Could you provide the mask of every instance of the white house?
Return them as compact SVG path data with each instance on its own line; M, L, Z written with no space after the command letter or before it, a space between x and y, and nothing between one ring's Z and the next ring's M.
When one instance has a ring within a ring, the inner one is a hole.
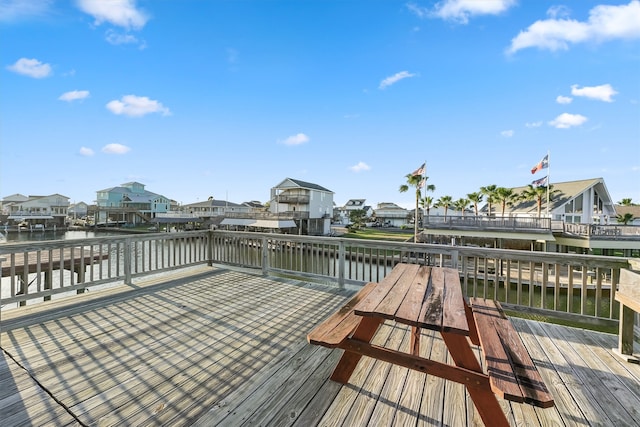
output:
M334 218L338 220L341 224L345 225L349 225L351 223L350 218L350 212L357 210L364 210L366 218L370 218L374 215L374 211L372 207L365 204L366 199L351 199L346 202L344 206L335 209Z
M16 223L27 222L31 224L56 225L64 226L69 206L69 198L59 194L54 194L46 196L37 196L31 195L27 197L17 194L3 199L3 213L8 216L8 220Z
M330 233L330 223L333 210L333 192L317 184L290 178L287 178L271 189L269 212L279 218L295 220L301 234L318 235L325 235Z
M395 227L400 227L409 223L409 211L406 209L401 207L394 203L386 202L378 203L377 209L374 210L376 221L384 225Z

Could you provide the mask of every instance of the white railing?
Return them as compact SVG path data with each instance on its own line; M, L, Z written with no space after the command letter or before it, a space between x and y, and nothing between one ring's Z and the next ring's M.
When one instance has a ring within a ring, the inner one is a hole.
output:
M499 300L509 309L538 311L583 322L618 319L618 305L613 298L619 281L620 269L630 267L626 258L481 248L276 234L218 231L194 231L177 233L160 233L99 238L0 245L0 255L3 279L0 295L1 304L7 307L42 301L63 293L78 293L95 286L129 284L136 277L199 264L220 265L255 269L266 275L305 277L311 280L329 282L341 286L382 280L398 261L458 268L465 293L470 296L479 296Z

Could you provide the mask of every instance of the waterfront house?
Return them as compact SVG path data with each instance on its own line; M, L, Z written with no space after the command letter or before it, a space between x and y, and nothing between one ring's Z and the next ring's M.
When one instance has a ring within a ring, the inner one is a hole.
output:
M88 214L89 206L86 202L79 202L78 203L74 203L69 206L68 212L68 216L75 219L85 218Z
M317 184L290 178L287 178L271 189L269 212L281 219L291 220L295 222L299 230L299 234L316 235L326 235L330 233L330 223L333 210L333 192Z
M399 227L409 224L409 211L406 209L401 207L394 203L387 202L383 202L377 204L377 209L374 210L374 214L376 221L384 226Z
M27 227L39 226L45 228L48 226L64 226L67 217L69 205L69 198L58 193L46 196L39 196L35 195L25 196L17 194L7 197L2 200L2 210L10 225L24 224Z
M107 188L97 192L96 205L96 224L120 223L129 224L147 223L157 216L158 213L166 213L170 211L171 201L169 198L149 191L145 189L145 185L137 182L129 182L117 187Z
M346 202L344 206L334 209L334 218L340 223L344 225L348 225L351 223L350 218L350 212L357 210L363 210L365 213L365 218L369 218L374 215L374 211L372 207L365 204L366 199L351 199Z
M640 227L632 225L622 225L616 222L616 209L602 178L553 183L548 201L545 193L539 200L521 200L515 197L504 206L504 215L501 202L492 202L491 213L487 203L481 210L478 216L450 216L446 219L431 215L420 240L431 242L441 241L516 249L541 250L552 252L574 252L592 254L620 254L626 256L640 256ZM522 193L528 187L517 187L512 189L515 196Z

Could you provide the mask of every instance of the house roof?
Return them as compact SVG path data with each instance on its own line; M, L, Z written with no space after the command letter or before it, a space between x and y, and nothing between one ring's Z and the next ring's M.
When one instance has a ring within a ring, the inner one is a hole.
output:
M289 181L299 187L309 189L334 193L326 188L316 184L290 178L287 178L281 182L277 187L283 187L283 184L287 181Z
M365 204L366 199L350 199L345 203L344 208L351 208L360 207L364 207L364 202Z
M632 214L634 218L639 218L640 220L640 205L633 205L629 206L623 205L615 205L615 210L617 215L621 215L623 216L628 213Z
M599 195L607 205L612 206L611 198L602 178L595 178L591 179L555 183L551 183L552 189L555 193L551 199L549 205L550 210L554 210L562 206L590 188L595 187ZM537 202L533 200L514 203L512 206L505 207L505 213L521 212L522 213L537 213ZM528 186L512 187L513 192L517 194L528 188ZM546 209L547 204L546 198L542 199L542 208ZM487 210L487 204L482 208L483 212Z
M217 200L214 199L210 200L205 201L188 204L183 205L183 207L198 207L202 208L215 207L241 207L242 205L235 203L222 200Z

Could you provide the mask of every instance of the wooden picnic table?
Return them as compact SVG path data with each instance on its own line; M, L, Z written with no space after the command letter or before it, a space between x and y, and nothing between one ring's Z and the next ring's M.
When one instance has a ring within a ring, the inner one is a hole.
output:
M335 381L346 384L362 356L367 356L464 384L486 426L508 426L509 424L496 396L518 402L525 402L542 407L551 407L554 403L517 333L497 302L473 298L471 305L467 304L460 285L459 274L456 269L403 264L398 264L387 277L378 283L369 283L343 308L315 328L308 336L309 343L345 350L331 377ZM372 344L371 341L380 326L386 319L411 326L411 337L408 351L395 350ZM419 356L421 332L422 328L439 331L455 364L451 365L435 361ZM481 345L486 365L484 370L474 352L472 345Z

